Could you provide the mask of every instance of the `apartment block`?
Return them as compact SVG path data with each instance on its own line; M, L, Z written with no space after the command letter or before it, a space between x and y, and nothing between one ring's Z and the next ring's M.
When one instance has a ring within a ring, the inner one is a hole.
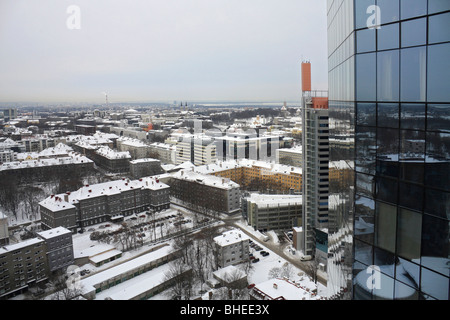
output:
M244 262L248 261L249 257L249 242L250 238L245 234L239 230L235 229L225 232L218 236L213 239L215 244L217 256L217 260L219 268L223 268L231 265L235 265Z

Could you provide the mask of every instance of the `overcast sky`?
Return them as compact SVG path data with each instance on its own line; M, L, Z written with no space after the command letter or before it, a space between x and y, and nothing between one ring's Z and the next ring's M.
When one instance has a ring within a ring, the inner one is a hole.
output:
M110 102L173 101L295 101L300 99L301 74L300 69L302 58L311 60L313 89L327 89L326 0L55 0L0 0L0 102L19 101L56 102L101 102L105 100L102 92L107 92ZM66 10L71 4L80 8L79 17ZM79 20L80 29L69 29L67 24L74 27Z

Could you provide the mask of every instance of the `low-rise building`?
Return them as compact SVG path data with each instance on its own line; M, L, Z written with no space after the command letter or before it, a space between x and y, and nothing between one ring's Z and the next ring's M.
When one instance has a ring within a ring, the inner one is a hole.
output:
M144 158L142 159L138 159L130 161L130 175L134 178L138 178L146 176L151 176L160 174L164 173L164 171L161 166L161 161L157 159L148 158Z
M246 208L247 212L243 214L247 217L248 224L256 230L262 231L275 230L290 230L294 227L301 226L302 210L302 196L298 195L281 195L259 194L251 194L250 197L244 199L247 203Z
M61 226L70 229L73 233L79 228L83 229L88 226L109 221L121 221L125 217L133 214L150 210L159 211L170 207L170 195L169 186L159 181L158 178L150 177L147 177L136 180L123 179L94 185L86 185L76 191L57 195L52 195L39 203L41 216L41 225L44 230Z
M72 237L72 232L66 228L60 227L56 227L58 228L51 229L37 233L37 236L45 241L45 245L46 249L48 266L50 272L54 272L58 270L62 270L66 268L74 263L74 255Z
M0 299L6 299L27 291L30 286L39 283L48 279L48 266L44 240L39 238L33 238L15 244L11 244L0 248Z
M217 212L229 214L238 213L240 210L240 186L236 183L228 179L205 174L198 173L191 170L180 170L172 175L169 183L171 187L172 195L179 200Z
M249 242L250 238L245 234L239 230L233 229L222 234L214 238L214 241L217 255L217 263L220 268L223 268L231 265L235 265L249 260Z

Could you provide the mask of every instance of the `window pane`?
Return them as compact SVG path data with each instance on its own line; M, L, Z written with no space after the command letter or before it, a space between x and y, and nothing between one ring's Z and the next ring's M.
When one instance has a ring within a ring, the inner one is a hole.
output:
M377 167L376 169L378 174L390 176L396 178L398 177L399 143L399 132L395 129L379 128L377 131Z
M450 42L445 44L433 45L428 46L428 67L427 74L428 82L427 86L428 96L427 98L429 102L446 102L450 101L450 59L448 58L450 55Z
M356 194L355 207L355 218L354 233L356 238L364 241L368 243L373 244L374 229L374 218L375 204L374 200Z
M373 265L373 259L372 246L365 243L356 239L355 240L355 260L364 264L367 266Z
M422 236L421 245L422 249L421 254L421 265L446 275L449 276L449 269L447 264L450 262L448 255L449 224L448 220L435 217L424 214L422 222Z
M450 134L448 133L428 132L426 137L427 141L426 146L426 155L425 184L431 187L450 191Z
M367 52L374 51L376 50L376 46L375 37L376 33L375 29L362 29L364 30L357 31L357 53Z
M399 101L399 51L397 50L391 51L379 52L377 58L377 95L378 101Z
M396 261L395 256L394 254L381 249L375 247L374 250L374 265L380 266L381 272L386 274L392 277L394 277L395 267Z
M418 291L407 285L401 282L397 281L395 281L395 288L394 299L399 300L417 300L419 299L419 295Z
M377 201L375 233L375 245L379 246L379 247L391 252L395 252L396 216L397 216L396 207Z
M416 47L418 48L401 49L401 88L401 101L425 101L426 95L426 83L427 79L426 77L427 59L426 61L427 52L426 47Z
M401 0L401 19L406 19L428 14L427 13L427 0Z
M450 41L450 13L446 13L437 15L429 17L429 42L430 44L439 42L443 42Z
M375 5L375 0L357 0L359 1L355 1L355 23L356 29L363 28L367 28L367 21L373 13L367 13L369 7Z
M419 265L404 259L398 256L398 263L396 267L396 278L404 283L409 285L414 288L419 288L420 278L420 267Z
M398 128L399 126L399 104L385 103L378 103L377 115L378 119L378 127L385 127Z
M373 198L374 181L374 177L370 175L358 173L356 175L356 192L360 194L368 197Z
M399 24L393 24L391 25L382 26L379 30L378 28L377 32L378 50L380 50L395 49L399 47Z
M401 104L401 114L400 127L406 129L425 129L425 124L426 120L425 113L425 104Z
M406 161L415 161L423 163L425 156L425 133L422 131L404 130L400 130L400 150L399 159Z
M415 184L400 182L399 185L399 205L414 210L419 211L423 211L423 199L424 195L423 194L424 190L423 187Z
M450 220L450 193L442 191L430 189L431 188L426 188L425 199L425 203L424 201L425 206L424 210L425 212L435 216L444 218Z
M424 164L423 160L421 161L403 161L399 163L399 178L402 180L418 183L423 183L424 179Z
M422 267L421 278L421 291L426 294L430 295L432 298L440 300L449 300L449 278L436 273Z
M443 105L429 105L427 114L427 130L433 130L446 132L450 132L450 105L441 104Z
M383 24L398 21L399 19L399 0L377 0L377 4L380 8L381 16L381 23Z
M375 174L376 154L376 132L374 127L364 127L358 126L356 132L356 139L355 143L356 151L356 156L355 163L356 171L366 173Z
M446 0L428 0L428 10L429 14L446 11L446 10L450 10L450 1Z
M378 288L374 286L373 293L373 299L376 300L378 299L383 300L387 299L388 300L393 300L394 296L394 279L388 276L381 272L380 277L380 285Z
M401 46L404 47L422 45L426 45L427 37L427 22L426 18L421 18L423 19L419 19L403 22L402 25Z
M376 191L376 197L377 199L392 203L397 203L398 186L398 182L395 180L387 178L381 177L377 177L376 182L377 180Z
M374 103L358 103L357 106L357 125L377 126L376 125L376 104Z
M370 53L368 54L358 54L356 57L356 93L358 101L376 101L376 53Z
M397 254L401 256L410 260L416 260L420 259L421 235L422 215L419 213L404 209L400 207L398 214L397 246Z

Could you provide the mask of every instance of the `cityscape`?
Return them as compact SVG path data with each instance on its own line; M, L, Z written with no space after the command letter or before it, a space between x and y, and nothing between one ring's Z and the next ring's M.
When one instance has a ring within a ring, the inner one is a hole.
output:
M188 1L175 8L175 0L90 2L84 0L57 3L5 0L0 6L5 17L0 33L0 45L9 49L0 54L0 179L0 300L16 301L108 300L185 301L172 311L177 315L274 315L283 301L416 300L449 300L450 278L450 0L287 0L284 5L270 1Z

